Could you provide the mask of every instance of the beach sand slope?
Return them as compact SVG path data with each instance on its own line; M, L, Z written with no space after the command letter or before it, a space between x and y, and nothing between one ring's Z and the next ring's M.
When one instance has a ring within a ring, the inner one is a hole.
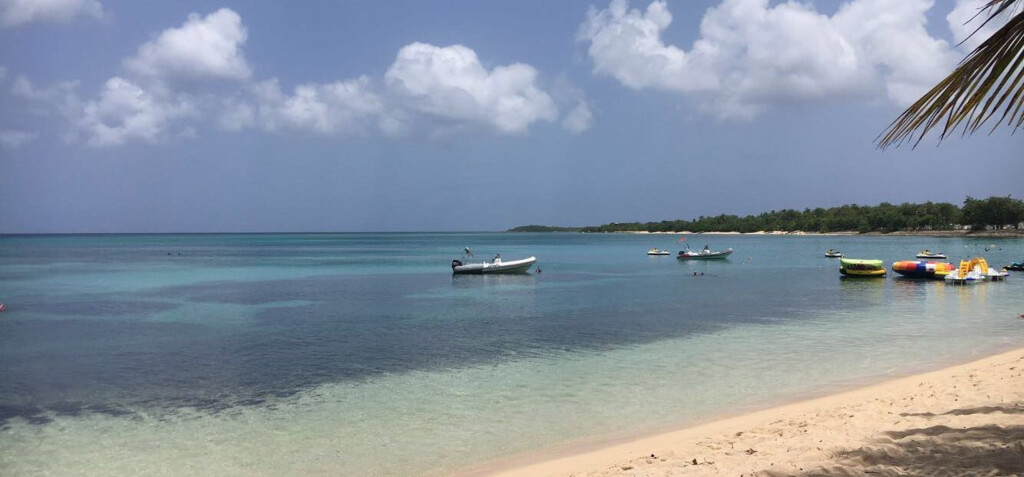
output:
M785 406L538 463L508 467L492 475L513 476L753 476L952 475L961 476L1024 475L1024 348L964 365L884 383L833 396Z

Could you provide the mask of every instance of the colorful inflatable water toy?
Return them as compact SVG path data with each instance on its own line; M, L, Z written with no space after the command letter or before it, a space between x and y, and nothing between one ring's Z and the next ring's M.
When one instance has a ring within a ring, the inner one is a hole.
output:
M883 277L887 274L882 260L866 259L856 259L840 258L840 273L845 276L858 277Z
M893 263L892 268L893 272L909 278L934 279L942 279L957 268L952 263L916 260L912 261L898 261Z

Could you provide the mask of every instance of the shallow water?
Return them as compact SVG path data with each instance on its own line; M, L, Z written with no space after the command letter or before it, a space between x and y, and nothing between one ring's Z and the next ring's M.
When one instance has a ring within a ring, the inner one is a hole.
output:
M964 287L899 279L840 279L837 260L822 257L826 248L837 248L854 258L909 259L922 248L945 251L952 261L980 254L996 265L1024 258L1024 240L899 237L687 236L693 247L735 248L729 261L693 262L644 255L650 247L673 248L675 235L491 234L369 234L42 236L0 237L0 299L9 309L0 316L0 471L5 474L178 475L267 475L315 473L350 475L438 474L514 453L677 426L764 404L938 367L1024 345L1024 279ZM508 260L536 254L542 273L511 276L451 276L448 263L467 245L484 258L499 252Z

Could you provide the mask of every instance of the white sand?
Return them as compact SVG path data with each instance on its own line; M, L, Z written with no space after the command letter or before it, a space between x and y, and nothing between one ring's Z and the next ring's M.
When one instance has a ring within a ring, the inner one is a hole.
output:
M1024 475L1024 348L963 365L883 383L828 397L806 401L597 449L561 456L524 456L467 471L465 475L540 476L835 475Z

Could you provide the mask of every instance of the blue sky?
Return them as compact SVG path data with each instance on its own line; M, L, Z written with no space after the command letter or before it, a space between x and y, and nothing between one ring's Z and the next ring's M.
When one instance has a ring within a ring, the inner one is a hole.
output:
M987 32L956 46L970 28L962 25L982 0L867 0L804 2L741 0L667 2L420 2L312 2L302 5L273 2L140 2L101 0L0 0L0 233L83 232L407 231L500 230L523 224L592 225L616 221L657 220L858 203L944 201L961 203L965 196L1024 195L1024 144L1009 129L936 143L932 136L917 146L878 151L871 142L906 105L947 73Z

